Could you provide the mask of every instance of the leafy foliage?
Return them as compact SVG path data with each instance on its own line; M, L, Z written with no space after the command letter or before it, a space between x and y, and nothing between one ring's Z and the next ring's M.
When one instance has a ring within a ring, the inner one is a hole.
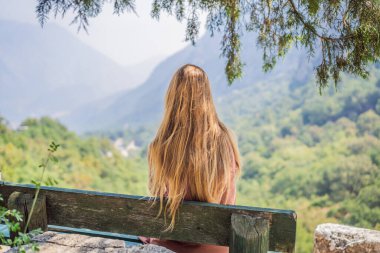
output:
M364 78L368 78L368 66L380 59L380 2L376 0L360 1L355 0L341 1L319 0L278 0L274 1L260 0L239 1L235 0L187 0L153 0L151 14L153 18L159 19L161 12L165 12L176 17L180 21L186 20L186 39L194 44L199 33L200 22L199 18L201 11L207 14L207 27L213 36L214 32L223 32L221 47L222 54L227 60L225 71L230 84L236 79L242 76L243 63L240 57L240 38L242 33L254 31L258 33L257 45L263 48L263 70L268 71L273 69L278 59L284 56L292 44L305 48L310 56L321 56L320 64L315 68L317 81L321 92L324 87L328 86L329 80L333 80L336 87L341 78L341 72L350 73ZM66 11L73 11L76 15L72 23L78 23L78 29L85 28L89 25L88 18L95 17L101 12L106 0L89 0L83 1L57 0L39 0L36 10L38 18L41 24L45 23L50 13L65 15ZM112 0L114 7L114 13L119 15L124 11L134 11L135 0Z

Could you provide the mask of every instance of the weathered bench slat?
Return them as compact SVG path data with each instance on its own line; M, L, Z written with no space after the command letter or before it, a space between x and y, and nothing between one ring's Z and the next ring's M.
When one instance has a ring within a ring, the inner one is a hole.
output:
M269 246L269 224L267 220L261 218L257 218L246 215L232 214L231 221L231 235L230 248L229 253L267 253Z
M180 214L173 232L162 232L165 227L163 216L155 220L158 210L158 201L145 197L80 190L65 189L50 187L41 187L41 194L45 194L48 220L49 225L63 226L77 228L85 228L99 231L135 235L199 243L228 246L229 242L232 213L244 214L254 217L260 217L269 221L269 251L293 252L295 244L296 216L294 211L259 208L240 206L227 206L201 202L185 201L180 209ZM35 189L33 185L25 185L0 182L0 191L6 203L10 194L15 191L27 193L33 193ZM152 206L152 202L157 203Z

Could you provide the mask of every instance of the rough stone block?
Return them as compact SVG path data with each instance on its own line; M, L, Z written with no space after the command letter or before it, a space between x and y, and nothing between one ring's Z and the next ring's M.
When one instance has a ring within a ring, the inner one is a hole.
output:
M335 224L326 224L318 225L315 231L314 238L314 253L380 253L380 231L366 229L343 225Z

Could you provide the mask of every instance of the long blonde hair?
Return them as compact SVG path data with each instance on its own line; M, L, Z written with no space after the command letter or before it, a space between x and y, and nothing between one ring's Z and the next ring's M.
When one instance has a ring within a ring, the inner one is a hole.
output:
M231 133L219 119L213 102L209 80L205 72L201 68L194 65L187 64L178 69L172 78L167 91L165 101L165 110L163 119L155 137L149 146L148 152L149 168L149 190L152 195L160 198L159 216L162 212L164 197L167 197L164 214L168 213L171 219L168 229L173 230L177 211L186 194L190 196L192 200L215 203L221 203L222 196L230 191L231 170L235 165L239 174L240 170L240 160L237 145Z

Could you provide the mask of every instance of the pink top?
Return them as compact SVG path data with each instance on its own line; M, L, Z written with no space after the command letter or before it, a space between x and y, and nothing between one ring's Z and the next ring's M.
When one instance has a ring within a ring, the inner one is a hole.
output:
M229 253L229 248L225 246L221 246L204 244L198 244L185 242L181 242L172 240L162 240L155 238L150 238L139 236L139 239L145 244L149 243L157 245L162 246L171 250L178 253ZM231 170L231 184L232 186L230 192L224 194L221 200L221 203L225 203L227 205L235 205L236 201L236 193L235 176L237 169L235 160L233 160L233 167ZM189 196L185 196L185 200L191 200Z

